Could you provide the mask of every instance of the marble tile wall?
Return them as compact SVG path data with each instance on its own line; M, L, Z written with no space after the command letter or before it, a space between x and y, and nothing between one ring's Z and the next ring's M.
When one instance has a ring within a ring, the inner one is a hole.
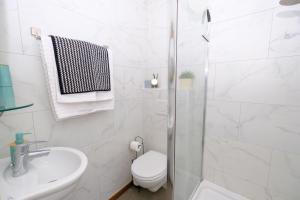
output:
M168 60L170 25L169 15L170 11L171 0L152 0L147 2L148 10L147 17L148 21L147 58L147 66L144 72L144 79L148 80L152 79L152 74L159 74L159 89L143 89L143 129L145 137L145 150L153 150L167 154L167 94L168 80L167 76L168 70Z
M72 1L66 0L0 0L0 63L8 64L11 70L14 87L17 99L35 103L32 108L11 112L6 112L0 119L0 157L6 157L8 153L8 143L13 140L14 133L18 131L32 132L33 133L28 139L48 140L48 146L65 146L77 148L85 152L89 160L88 168L76 190L68 199L77 200L87 199L92 200L105 200L131 180L130 168L132 159L134 155L128 148L129 142L137 135L143 135L143 82L148 56L147 44L148 40L148 14L148 1L142 0L76 0ZM41 61L39 49L39 42L30 35L30 26L40 27L45 33L74 38L107 45L112 49L114 56L114 69L115 93L116 101L114 110L96 113L89 115L57 122L53 118L49 104L47 91Z
M254 0L247 0L242 2L235 0L223 1L211 0L211 13L213 21L210 28L210 56L207 115L204 163L204 174L205 178L217 184L247 197L252 200L293 200L300 199L299 163L300 123L300 75L299 71L300 61L300 9L299 5L287 7L280 6L277 1L268 0L264 1Z

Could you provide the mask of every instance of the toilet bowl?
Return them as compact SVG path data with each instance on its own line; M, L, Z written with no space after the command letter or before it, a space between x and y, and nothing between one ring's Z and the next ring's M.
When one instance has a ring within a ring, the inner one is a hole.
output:
M141 156L135 160L134 161L131 167L131 171L133 176L133 181L134 185L142 187L147 189L151 191L151 192L155 192L167 182L167 159L166 155L163 154L155 151L148 151L148 152Z

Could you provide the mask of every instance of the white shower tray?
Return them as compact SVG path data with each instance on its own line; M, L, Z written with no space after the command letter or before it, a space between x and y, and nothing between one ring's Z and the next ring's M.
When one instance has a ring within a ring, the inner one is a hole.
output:
M232 192L217 185L210 182L206 180L205 180L203 181L202 181L191 200L250 200L238 194Z

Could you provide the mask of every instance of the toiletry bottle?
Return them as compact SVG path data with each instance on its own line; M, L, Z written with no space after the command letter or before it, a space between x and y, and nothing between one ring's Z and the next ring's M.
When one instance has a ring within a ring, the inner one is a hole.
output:
M15 141L10 144L10 150L11 162L14 163L15 158L14 158L16 147L16 145L19 145L24 143L24 135L32 134L30 133L23 133L19 132L15 134Z
M16 145L15 142L12 142L10 145L10 151L11 163L14 163L15 161L15 157L14 157L16 149Z

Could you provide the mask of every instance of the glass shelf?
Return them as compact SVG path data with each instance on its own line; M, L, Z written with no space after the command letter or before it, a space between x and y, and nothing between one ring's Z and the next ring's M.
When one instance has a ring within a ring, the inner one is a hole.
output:
M0 113L3 112L9 111L16 110L29 107L34 105L32 104L34 103L16 103L15 105L5 106L0 106Z

